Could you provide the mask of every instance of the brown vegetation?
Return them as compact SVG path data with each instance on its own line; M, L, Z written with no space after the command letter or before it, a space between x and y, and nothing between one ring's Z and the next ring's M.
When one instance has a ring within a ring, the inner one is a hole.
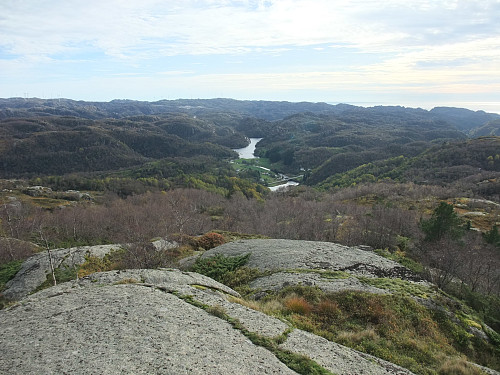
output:
M160 265L165 262L148 245L154 238L164 238L206 249L224 243L224 238L213 230L253 234L267 237L336 242L347 245L366 245L391 252L398 250L417 258L429 267L428 277L444 288L458 277L473 292L499 294L499 255L498 248L485 242L477 232L467 231L460 244L446 236L434 242L426 241L418 223L421 217L431 213L436 206L436 200L452 198L456 192L445 188L410 184L394 184L380 183L343 189L334 193L321 193L308 188L301 188L285 193L274 194L265 200L249 199L239 193L229 198L201 190L191 189L179 189L166 192L147 193L122 199L115 195L104 195L101 203L83 202L70 206L45 210L21 199L6 201L0 206L1 240L8 245L0 247L0 261L4 262L24 258L34 251L31 242L49 244L52 248L104 243L128 243L129 262L131 267ZM480 201L471 201L474 209L479 210Z

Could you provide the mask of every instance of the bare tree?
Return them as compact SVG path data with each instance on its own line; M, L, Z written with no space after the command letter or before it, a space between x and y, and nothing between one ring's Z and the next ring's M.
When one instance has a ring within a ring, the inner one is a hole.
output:
M53 285L56 286L57 282L55 274L54 264L52 255L47 237L44 232L42 227L40 225L39 231L40 239L44 245L48 256L51 274L52 275Z

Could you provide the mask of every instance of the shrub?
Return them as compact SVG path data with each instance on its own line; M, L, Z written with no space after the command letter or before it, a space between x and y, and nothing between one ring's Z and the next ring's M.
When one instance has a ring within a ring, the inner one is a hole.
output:
M441 202L438 207L434 210L431 218L427 220L422 220L420 224L422 229L426 236L425 241L434 241L443 238L446 234L450 234L452 238L459 239L463 234L462 221L454 210L453 205L449 204L445 202Z
M285 301L285 306L286 308L289 312L298 314L303 315L307 315L311 313L312 311L312 306L302 297L292 297Z
M1 291L6 283L15 276L22 266L23 260L16 260L0 265L0 291Z
M320 302L326 294L320 289L321 288L308 286L296 285L297 286L292 286L284 288L279 292L279 297L284 298L295 295L296 296L303 297L307 301L312 304L316 304Z
M70 267L66 265L64 265L59 267L54 270L54 274L58 283L60 283L76 279L78 270L79 267L77 266ZM51 280L52 282L52 278L50 278Z
M487 232L483 234L483 237L486 242L497 246L500 247L500 234L498 230L498 226L497 225L493 225L493 227Z
M214 232L210 232L205 234L199 238L197 240L197 246L203 248L204 250L208 250L225 243L225 241L224 237L220 234Z
M71 267L67 265L62 265L59 267L54 269L54 276L57 282L57 283L61 283L76 279L79 271L79 267L75 265L75 266ZM46 280L35 289L34 292L38 292L39 291L50 287L54 285L52 275L50 271L46 276Z
M109 271L113 269L111 261L107 258L101 258L94 256L87 255L85 258L85 262L81 265L78 271L78 277L84 277L97 272L102 272Z
M327 321L331 321L336 319L341 315L341 311L338 305L335 301L325 299L315 306L315 314L317 314L319 319Z
M142 242L133 243L125 246L118 258L116 267L122 269L153 269L155 268L172 266L176 258L181 252L177 249L158 250L151 242L146 242L142 241Z
M228 286L232 288L237 288L242 287L246 285L253 280L259 277L264 274L258 269L244 266L236 269L227 273L226 274L223 279L223 283Z
M207 276L223 284L228 273L236 270L246 264L251 254L233 257L227 257L221 254L218 254L213 257L203 258L198 258L191 269L193 271Z
M261 309L285 318L298 328L315 333L331 340L400 365L416 373L427 374L466 374L476 374L470 366L464 370L452 362L445 365L442 358L458 358L465 355L471 360L494 369L498 368L497 352L493 339L491 344L476 338L467 332L466 328L442 311L429 310L408 296L400 295L383 295L346 291L337 293L327 294L314 287L295 286L284 289L276 295L270 295L259 301ZM272 310L263 304L273 303Z

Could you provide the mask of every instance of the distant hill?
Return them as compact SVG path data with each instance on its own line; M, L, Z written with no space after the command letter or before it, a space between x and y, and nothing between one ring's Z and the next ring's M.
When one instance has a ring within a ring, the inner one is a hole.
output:
M108 102L94 102L76 101L68 99L42 99L32 98L28 99L18 98L0 99L0 118L48 116L52 115L81 117L91 119L116 118L145 115L155 115L169 113L187 113L193 115L200 115L217 112L227 112L269 120L276 120L295 113L310 111L316 113L332 112L336 107L325 103L314 103L304 102L300 103L265 101L240 101L232 99L190 99L164 100L153 102L126 100L115 100Z
M137 118L98 120L92 120L73 117L43 116L45 117L6 119L0 120L0 159L1 163L0 178L41 175L64 174L74 172L108 171L143 164L149 161L170 157L191 157L202 155L225 159L237 156L228 146L235 147L244 146L247 142L244 136L230 128L217 126L206 121L198 120L184 114L163 117L145 116Z
M492 136L500 136L500 119L498 119L489 122L477 128L473 129L470 133L471 137Z
M441 143L453 140L465 139L466 135L451 125L441 120L437 120L426 111L396 107L382 108L376 107L368 109L359 108L355 111L351 110L342 114L321 114L303 113L290 116L280 121L275 121L265 138L257 146L258 155L266 157L289 173L298 173L302 170L307 171L307 184L316 185L333 174L344 172L357 166L378 160L402 155L410 157L417 155L437 142Z
M440 119L448 122L463 131L471 131L472 129L480 127L493 120L500 120L500 115L492 113L487 113L483 111L473 111L461 108L445 107L436 107L431 110L430 113Z
M112 173L119 172L120 176L139 178L176 180L178 184L199 187L212 184L214 174L233 178L237 172L230 167L228 161L237 156L231 149L243 147L248 144L248 137L263 138L255 151L274 171L294 176L303 175L305 183L311 185L331 185L332 176L345 173L364 165L384 164L384 160L402 157L406 160L416 157L428 149L439 150L439 171L430 176L423 172L414 172L414 180L441 182L456 181L452 175L469 176L472 168L488 170L489 166L457 164L453 152L462 154L462 150L451 151L451 156L446 153L449 148L441 146L465 140L470 136L496 135L500 132L500 115L457 108L437 107L430 111L399 106L379 106L367 108L343 104L275 102L271 101L242 101L230 99L183 99L152 102L127 100L115 100L108 102L91 102L62 99L13 98L0 100L0 178L26 178L75 173ZM255 183L262 183L260 174L255 172L251 175L241 176ZM234 189L226 180L223 184L224 191ZM196 173L195 168L201 167L200 159L206 158L205 166ZM477 157L483 157L483 150L474 148ZM467 172L457 171L467 165ZM421 170L417 166L409 169Z
M471 189L486 196L497 196L500 191L500 137L482 137L480 138L448 142L433 146L418 156L407 158L402 156L376 161L359 166L344 173L338 173L329 177L320 184L323 188L344 187L363 182L372 182L387 179L399 181L441 185L448 184L459 186L462 190Z
M332 105L325 103L274 101L240 100L223 98L207 99L190 99L162 100L154 102L130 100L113 100L109 102L98 102L78 101L67 99L10 98L6 99L0 98L0 118L48 116L52 115L81 117L90 119L119 118L146 115L155 115L167 113L187 113L193 115L203 115L216 112L227 112L271 121L283 119L288 116L299 113L309 112L317 114L335 114L348 117L352 116L393 115L420 115L427 113L436 119L445 121L461 130L467 131L475 127L479 127L492 120L500 119L500 115L481 111L473 111L461 108L445 107L437 107L429 111L399 106L379 106L367 108L345 104Z

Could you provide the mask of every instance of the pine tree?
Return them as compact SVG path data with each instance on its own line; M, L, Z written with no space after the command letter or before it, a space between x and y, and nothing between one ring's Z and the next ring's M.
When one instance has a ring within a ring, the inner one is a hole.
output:
M483 234L483 237L486 242L497 246L500 247L500 233L499 233L497 225L494 225L489 231Z
M454 239L459 239L464 233L462 222L458 215L454 212L453 205L449 204L445 202L441 202L439 206L434 211L431 218L427 220L422 220L420 224L423 231L426 234L425 241L435 241L440 239L447 235Z

